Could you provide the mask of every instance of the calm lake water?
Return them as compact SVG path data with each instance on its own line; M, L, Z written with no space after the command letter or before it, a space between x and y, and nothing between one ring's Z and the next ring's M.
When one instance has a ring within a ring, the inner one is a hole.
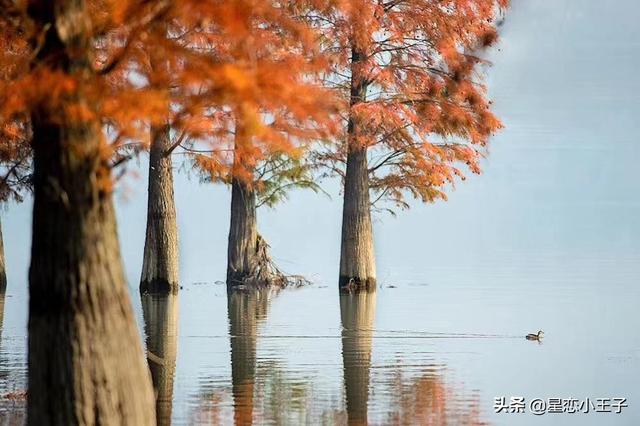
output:
M257 424L365 424L623 424L636 424L640 418L640 362L638 264L637 259L597 257L576 259L529 254L525 268L514 258L510 264L488 264L474 268L430 268L430 280L391 280L374 294L340 295L334 285L279 292L235 292L228 298L224 284L194 283L185 286L178 296L160 297L132 293L158 387L160 416L179 424L246 424L251 418ZM10 290L5 298L5 313L0 350L0 394L25 388L25 323L16 320L16 311L25 312L25 293ZM499 414L494 413L494 398L499 396L532 398L575 398L579 400L625 397L629 406L618 413L543 414ZM547 333L541 344L525 340L522 333L542 328ZM5 422L20 404L3 400L0 417Z
M514 3L502 28L501 48L492 53L488 84L505 129L495 137L482 174L457 185L446 202L423 206L416 203L396 218L378 214L374 223L380 287L376 294L341 296L337 290L341 205L336 182L326 184L334 199L300 192L275 211L260 211L260 227L280 265L288 272L305 274L314 281L313 287L276 293L238 293L228 298L225 286L215 281L224 278L229 198L227 189L202 184L185 173L177 173L176 190L180 235L182 291L172 299L139 296L137 289L144 240L146 161L130 166L141 176L128 178L118 191L118 216L123 257L142 336L150 352L152 371L159 384L159 412L175 424L245 424L252 418L256 424L360 424L466 424L639 425L640 419L640 180L637 175L640 158L640 81L637 77L640 5L634 0L617 1L616 6L597 0L551 2L523 0ZM0 395L26 388L25 364L30 201L10 206L2 215L9 281L6 297L0 299ZM627 398L621 414L594 412L586 413L533 415L528 404L535 398L587 400ZM21 423L20 401L0 399L0 425ZM495 398L525 398L526 413L494 413ZM525 340L524 335L541 329L546 332L542 344Z

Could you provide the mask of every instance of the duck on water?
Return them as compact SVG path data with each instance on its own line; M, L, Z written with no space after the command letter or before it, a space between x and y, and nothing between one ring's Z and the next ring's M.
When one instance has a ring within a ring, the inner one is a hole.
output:
M545 333L541 330L540 330L536 333L538 334L528 334L525 336L527 340L534 340L539 341L543 338L544 334Z

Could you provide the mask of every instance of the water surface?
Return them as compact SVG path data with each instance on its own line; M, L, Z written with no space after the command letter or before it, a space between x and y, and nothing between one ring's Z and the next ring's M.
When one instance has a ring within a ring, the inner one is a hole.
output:
M530 269L504 265L485 265L479 270L433 268L428 281L398 280L370 294L340 295L334 285L279 292L236 292L227 297L225 286L213 283L186 284L178 296L160 297L134 295L156 385L159 418L176 424L255 423L276 424L322 423L327 424L444 424L531 424L635 424L639 418L640 337L628 331L640 328L637 310L640 292L635 284L639 273L637 259L584 258L571 263L557 262L553 256L527 257ZM547 414L539 418L529 414L494 414L493 404L496 396L535 398L627 397L630 405L620 414ZM24 329L16 325L12 314L4 323L0 356L0 393L25 388ZM542 328L547 333L542 343L526 341L522 334ZM24 294L8 293L5 300L16 305L26 305ZM15 404L4 401L0 412L10 411Z

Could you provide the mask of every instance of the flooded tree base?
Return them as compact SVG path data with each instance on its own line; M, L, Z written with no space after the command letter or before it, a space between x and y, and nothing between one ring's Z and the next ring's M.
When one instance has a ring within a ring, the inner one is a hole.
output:
M171 283L167 280L161 279L154 279L148 280L141 281L140 286L140 294L178 294L179 285L176 283Z
M375 291L377 287L375 278L364 278L344 276L340 276L339 281L339 288L341 292L347 293L363 291L369 291L367 292Z
M256 250L253 258L252 267L249 272L233 271L229 268L227 279L227 286L234 289L249 288L266 288L270 287L279 289L293 287L298 288L312 283L302 275L293 275L283 272L276 264L270 254L270 246L262 236L258 234L256 241Z

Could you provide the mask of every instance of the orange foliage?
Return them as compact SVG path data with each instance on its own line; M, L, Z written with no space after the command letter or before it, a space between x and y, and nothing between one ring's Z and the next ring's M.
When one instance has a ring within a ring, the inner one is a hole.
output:
M25 2L6 2L12 19L2 23L21 30L25 57L32 60L26 69L0 84L0 121L4 127L17 117L28 116L38 108L46 108L52 121L79 123L98 120L104 125L107 135L105 142L112 150L135 143L148 143L148 125L171 124L176 145L193 147L202 143L208 144L208 155L196 154L196 164L216 178L232 174L249 179L255 164L274 153L300 157L300 143L331 131L331 124L327 119L330 102L313 77L327 66L317 53L317 37L303 21L295 18L298 8L308 7L302 1L291 4L256 0L197 1L87 0L86 15L57 28L38 27L30 18L38 8L47 8L46 2L33 1L28 15ZM93 59L92 73L77 74L65 69L53 69L37 55L46 31L58 31L61 38L82 34L89 39L90 53L84 55ZM19 61L6 55L11 44L3 39L1 49L3 53L1 65L16 67ZM242 128L243 140L236 139L235 163L228 154L237 128ZM82 92L82 105L71 100L77 92ZM317 7L320 1L309 0L309 5Z
M190 137L189 147L197 164L211 180L228 181L231 175L240 178L248 184L260 184L256 175L256 166L277 155L300 159L307 144L336 130L329 113L334 107L331 96L320 84L317 77L329 65L319 52L318 36L305 22L298 18L300 11L311 6L317 6L322 2L302 1L288 3L253 0L203 2L184 11L185 17L209 17L195 22L183 21L184 26L191 29L185 33L182 44L191 57L184 71L190 82L186 87L186 98L195 96L199 102L187 102L180 112L179 124Z
M355 124L349 136L350 143L370 149L371 187L380 199L388 198L403 206L406 192L425 201L445 197L443 186L462 176L461 163L476 173L490 135L502 126L491 110L478 68L484 61L473 53L496 41L495 19L508 0L450 0L439 2L424 0L300 0L289 2L254 0L224 0L203 1L87 0L87 14L57 28L39 27L27 15L26 2L34 9L49 7L50 2L1 0L5 12L0 20L0 126L3 138L0 162L15 159L28 138L28 116L38 108L47 108L51 120L63 122L100 121L106 130L105 144L112 150L134 141L147 143L149 125L170 123L175 144L191 149L197 165L212 178L227 180L230 174L253 183L256 166L275 155L300 159L308 142L328 137L337 129L329 114L336 108L344 120L351 119ZM88 36L92 72L75 73L53 68L38 53L47 31L58 31L61 37ZM318 158L338 170L346 155L347 145L340 142ZM367 98L349 102L351 82L367 86ZM338 96L331 96L317 84L321 75ZM82 92L82 105L70 101L76 92Z
M14 164L18 161L30 174L30 159L31 117L41 111L53 125L72 126L92 122L110 126L110 135L119 134L113 145L106 136L101 142L105 146L100 149L100 161L108 166L114 150L125 140L146 138L147 122L160 115L158 106L160 96L136 74L135 56L123 46L139 45L145 28L160 17L160 13L142 1L89 0L84 10L81 2L77 3L80 13L69 15L57 20L54 27L47 20L56 13L55 2L3 0L2 5L4 13L0 19L0 65L11 73L3 73L0 83L0 129L5 129L0 146L0 160L7 171L3 178L8 182L16 180ZM102 187L111 188L109 167L99 173ZM21 131L19 137L9 138L6 129L16 128L16 122ZM127 8L126 21L122 20L116 12L122 8ZM96 60L80 71L74 64L86 62ZM56 53L57 49L65 49L64 54Z
M41 107L53 112L52 120L80 122L98 119L105 125L113 148L135 141L148 143L148 125L171 123L177 144L186 147L205 143L209 149L196 155L196 163L214 178L226 177L229 173L252 180L251 172L257 163L275 153L299 157L302 142L319 137L332 129L327 112L331 107L330 99L313 77L328 66L318 53L317 35L302 20L295 18L301 9L321 5L321 0L310 0L287 3L258 0L209 1L181 0L150 2L142 0L87 0L86 16L69 27L84 26L90 29L91 56L94 60L92 75L74 75L63 70L49 68L46 63L32 63L30 69L0 87L3 106L0 115L3 122ZM64 28L35 28L21 3L14 3L12 10L19 27L24 30L36 56L42 31L71 31ZM70 105L71 94L81 91L86 102L82 105ZM235 142L235 162L228 153ZM241 127L243 138L232 137Z
M343 119L352 123L347 135L318 156L320 161L340 173L349 147L364 147L369 150L370 170L370 186L374 194L374 201L389 200L402 207L408 207L404 198L407 193L425 202L446 197L443 186L454 183L456 177L464 178L460 165L466 165L473 173L480 173L479 160L484 155L489 137L502 125L491 111L479 67L485 63L476 53L497 41L496 19L509 0L448 0L436 2L429 0L337 0L333 7L308 13L307 19L326 34L325 49L334 54L333 73L326 81L343 95ZM354 96L350 89L362 86L366 93L364 97Z
M30 161L29 130L28 121L24 115L17 114L4 121L0 113L0 201L6 201L10 199L21 201L23 190L30 188ZM11 16L7 14L0 19L0 104L7 108L13 108L11 97L2 88L25 72L28 65L27 59L28 44L23 32L15 23Z

